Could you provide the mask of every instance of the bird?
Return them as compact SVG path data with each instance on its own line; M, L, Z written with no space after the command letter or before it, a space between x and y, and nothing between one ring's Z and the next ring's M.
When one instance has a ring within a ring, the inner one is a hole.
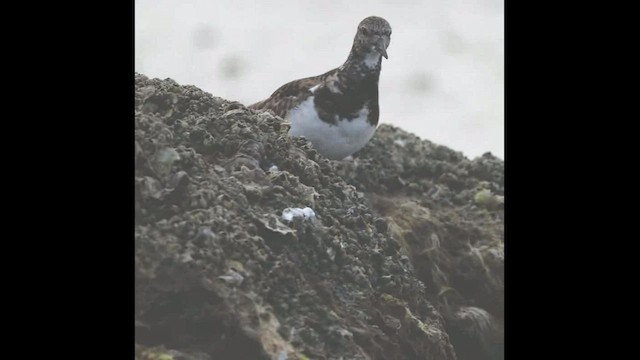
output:
M382 57L388 59L387 51L390 41L392 30L388 21L379 16L369 16L359 23L351 49L345 62L340 66L320 75L291 81L281 86L268 98L248 106L251 110L270 111L290 124L289 136L306 137L318 153L331 160L342 160L364 147L374 135L379 119L378 86L381 69Z

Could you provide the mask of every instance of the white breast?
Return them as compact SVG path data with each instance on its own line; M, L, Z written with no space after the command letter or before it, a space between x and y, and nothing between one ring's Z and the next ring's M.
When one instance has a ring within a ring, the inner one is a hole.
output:
M359 150L366 145L373 135L377 127L370 124L367 120L369 110L366 104L360 111L357 117L351 120L343 119L337 119L336 126L323 121L319 118L313 102L315 96L311 96L287 114L286 118L291 124L291 128L289 134L293 136L303 136L312 143L314 147L319 153L328 158L334 160L341 160Z

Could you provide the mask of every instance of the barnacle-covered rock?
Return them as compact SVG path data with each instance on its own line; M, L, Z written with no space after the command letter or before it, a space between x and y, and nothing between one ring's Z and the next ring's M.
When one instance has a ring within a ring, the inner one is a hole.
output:
M305 139L288 137L288 124L268 113L251 111L241 104L220 99L191 86L180 86L172 80L151 79L135 74L135 212L136 358L141 359L457 359L448 331L454 331L458 339L491 337L491 344L499 344L498 326L502 318L503 265L502 208L499 203L477 200L477 193L487 190L496 200L503 196L503 163L489 154L470 161L460 154L389 126L381 124L372 142L350 160L335 162L322 158ZM486 354L496 346L476 347ZM457 358L469 359L463 351Z

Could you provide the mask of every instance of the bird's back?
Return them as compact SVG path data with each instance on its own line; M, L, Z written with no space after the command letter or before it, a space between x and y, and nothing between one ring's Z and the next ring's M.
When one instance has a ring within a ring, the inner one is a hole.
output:
M295 80L285 84L279 88L268 98L249 106L249 108L257 110L270 110L276 115L285 118L288 111L307 99L312 93L309 89L317 85L322 83L325 78L335 72L338 69L334 69L321 75Z

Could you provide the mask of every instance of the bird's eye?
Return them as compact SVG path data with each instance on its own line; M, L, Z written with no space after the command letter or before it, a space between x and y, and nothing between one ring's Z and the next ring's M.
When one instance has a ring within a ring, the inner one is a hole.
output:
M369 31L365 28L362 28L362 31L364 35L369 35Z

